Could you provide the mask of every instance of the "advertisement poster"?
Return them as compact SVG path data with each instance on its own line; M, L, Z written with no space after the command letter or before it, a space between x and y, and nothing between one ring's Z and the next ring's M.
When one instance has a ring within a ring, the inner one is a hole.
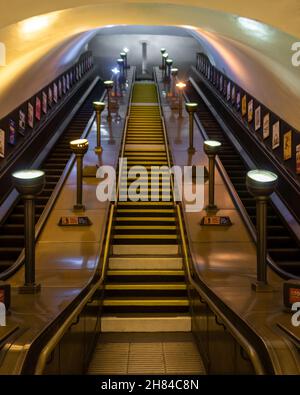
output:
M9 122L9 144L14 145L16 144L16 124L14 120L10 119Z
M270 133L270 115L269 113L265 115L263 119L263 139L265 139L269 137Z
M248 123L251 123L253 119L253 99L251 99L248 103Z
M56 104L58 101L58 88L56 83L54 83L53 86L53 99Z
M61 80L59 80L58 85L58 92L60 99L62 96L62 84Z
M48 100L47 95L44 91L42 94L42 109L44 114L47 114L47 108Z
M66 80L65 76L62 77L63 83L62 87L63 85L63 94L67 93L66 92Z
M241 96L240 92L237 92L236 101L236 106L239 111L240 107Z
M292 155L292 131L289 131L285 133L283 137L283 152L284 160L288 160L291 159Z
M223 75L221 75L220 78L219 90L222 91L223 87Z
M26 125L26 117L25 113L21 110L19 110L19 127L18 132L22 135L24 136L25 135Z
M300 144L296 146L296 173L299 174L300 174ZM1 146L1 141L0 144ZM1 152L0 154L1 156Z
M223 92L223 94L226 98L227 90L227 82L224 78Z
M53 92L51 87L49 87L48 92L48 101L49 107L52 107L53 103Z
M0 130L0 157L3 158L5 157L5 131L1 129Z
M280 143L280 124L278 120L274 125L273 123L272 132L272 149L279 147Z
M236 95L236 90L235 85L232 86L231 99L233 104L235 103Z
M242 100L241 108L242 116L245 116L247 112L247 100L246 95L243 95Z
M231 84L232 83L228 82L227 87L227 101L229 101L231 97Z
M255 131L259 130L261 126L261 106L258 106L255 111Z
M66 77L66 88L68 92L70 88L70 81L69 74L67 74Z
M36 97L35 115L37 120L40 120L41 118L41 101L39 97Z
M34 126L34 109L31 103L28 103L28 124L32 129Z

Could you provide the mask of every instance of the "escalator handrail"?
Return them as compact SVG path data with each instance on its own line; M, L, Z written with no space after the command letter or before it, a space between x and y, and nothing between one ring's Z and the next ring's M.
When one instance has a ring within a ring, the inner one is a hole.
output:
M56 332L55 334L43 348L38 358L34 372L35 375L42 375L49 357L55 348L83 310L88 303L92 300L93 296L103 285L106 275L110 252L112 230L115 212L116 202L112 202L110 206L108 220L105 232L107 236L105 241L101 272L100 278L92 287ZM135 76L135 69L134 67L130 96L125 123L124 122L123 135L123 139L121 151L121 158L124 154L126 135L130 110L132 99L132 95ZM119 181L118 179L117 192L119 189Z
M228 175L221 161L217 155L216 161L217 167L220 172L223 179L240 213L245 224L248 229L251 236L256 245L257 241L257 235L255 227L250 218ZM287 280L290 279L294 279L299 280L299 276L294 275L286 271L279 267L269 254L267 254L267 262L271 269L276 273L282 278ZM209 138L197 114L195 116L195 120L204 139L209 139ZM192 78L190 76L190 81L191 83L206 105L210 104L206 98L201 93L200 89ZM190 101L185 93L185 100ZM209 108L212 108L211 104ZM231 141L233 145L235 144ZM245 156L247 155L245 151ZM220 128L221 126L219 122Z
M70 158L64 169L64 170L43 211L35 227L35 240L37 240L48 218L62 188L66 179L69 174L74 163L76 159L75 155L71 154ZM6 280L14 274L21 267L24 262L25 256L25 250L24 247L18 258L9 268L4 271L0 273L0 281ZM93 114L84 130L81 138L86 138L90 132L94 122L95 118L94 112ZM100 79L99 77L96 77L85 93L82 100L80 102L82 106L82 104ZM105 90L101 97L101 100L104 100L106 93Z
M265 374L265 370L262 364L258 354L254 347L251 344L238 330L215 303L208 296L194 280L193 275L194 271L192 265L195 262L191 262L188 245L186 239L181 210L181 204L175 201L173 178L171 176L171 185L173 192L173 197L176 208L179 225L180 236L182 243L183 259L189 283L192 287L207 303L215 313L224 323L226 327L237 341L244 349L247 353L254 367L256 374L262 375ZM158 91L159 105L162 118L163 131L166 148L168 164L169 168L171 168L171 163L169 151L169 147L164 115L162 111L162 107L159 89ZM157 76L154 72L156 84L158 87Z

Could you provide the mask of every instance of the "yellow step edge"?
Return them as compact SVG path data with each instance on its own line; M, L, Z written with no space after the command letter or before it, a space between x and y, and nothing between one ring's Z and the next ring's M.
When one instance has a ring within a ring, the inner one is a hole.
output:
M165 205L172 206L175 204L172 202L147 202L147 205ZM118 202L118 206L121 205L142 205L146 203L144 202Z
M128 276L132 275L145 276L149 275L150 276L154 275L163 276L182 276L185 274L184 270L177 270L145 269L140 270L138 269L126 269L122 270L114 269L112 270L108 269L107 271L107 275L110 276Z
M139 212L152 213L173 213L176 211L173 209L140 209ZM132 210L126 209L121 209L117 207L117 212L122 213L132 213Z
M174 217L116 217L116 221L119 222L125 221L123 222L129 221L133 222L136 221L155 222L174 222L176 221Z
M122 226L118 225L113 227L116 230L175 230L177 229L175 225L173 226L150 226L146 225L142 226L131 225L131 226L126 225Z
M187 299L163 299L157 300L145 299L141 300L133 299L132 300L128 299L104 299L103 304L105 306L189 306L189 300Z
M161 235L163 234L155 235L151 235L135 234L133 235L114 235L113 238L116 239L120 240L137 239L144 239L155 240L157 239L162 240L160 239L169 240L175 240L178 238L177 235Z
M107 284L103 287L107 290L186 290L188 286L184 283L151 283L153 284L145 283L136 283L134 284Z

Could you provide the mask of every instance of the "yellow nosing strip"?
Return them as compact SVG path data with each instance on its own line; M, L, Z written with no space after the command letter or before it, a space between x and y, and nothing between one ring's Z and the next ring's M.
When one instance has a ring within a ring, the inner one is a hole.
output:
M175 284L177 283L171 283L163 284L159 283L155 284L142 283L140 284L109 284L105 285L105 289L110 290L186 290L187 288L186 284L185 283L181 283Z
M119 230L176 230L176 226L148 226L146 225L142 226L130 225L132 226L124 225L117 225L119 226L115 226L114 229Z
M170 299L153 300L147 299L143 300L117 299L104 299L103 304L105 306L189 306L189 301L186 299Z
M145 221L150 222L148 221L166 222L175 222L175 218L169 217L117 217L116 220L121 222L122 221Z
M114 235L113 238L116 239L128 240L129 239L145 239L154 240L158 239L173 240L177 239L177 235L160 235L162 234L156 235L147 235L136 234L132 235Z

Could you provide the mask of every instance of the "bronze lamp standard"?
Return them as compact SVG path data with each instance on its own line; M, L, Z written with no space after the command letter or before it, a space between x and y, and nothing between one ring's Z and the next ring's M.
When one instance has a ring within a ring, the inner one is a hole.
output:
M104 102L100 102L96 101L97 102L93 102L93 107L95 111L96 115L97 133L97 144L94 150L96 153L100 153L102 152L101 139L101 114L105 108L105 106L106 106Z
M25 239L25 281L24 286L20 287L19 292L23 294L32 294L40 292L41 286L35 283L35 196L43 190L45 183L45 172L38 170L22 170L24 171L19 171L12 174L13 185L21 195L24 200L25 211L24 215Z
M209 159L209 203L206 207L207 212L208 211L216 211L217 207L214 202L215 179L215 158L221 147L221 143L217 141L211 140L206 140L203 145L204 151L208 157Z
M108 108L108 112L107 119L111 119L111 91L113 87L114 83L113 81L109 80L105 81L104 80L104 84L106 91L107 89L107 96Z
M161 51L162 61L161 69L164 70L164 57L163 56L166 51L166 49L165 48L161 48L160 53Z
M89 144L88 140L84 139L77 139L79 140L74 140L70 142L70 147L74 154L75 154L77 162L77 198L76 205L74 205L74 211L84 211L85 207L82 203L82 188L83 166L83 158L86 153L88 150Z
M186 84L182 82L180 82L176 84L176 86L179 92L178 110L179 119L180 118L182 118L182 114L183 100L183 93L184 89L186 86Z
M195 152L194 143L194 115L198 107L198 105L197 103L193 103L189 102L191 103L185 103L185 108L189 115L189 150L188 148L189 153L193 153Z
M278 182L278 177L276 174L266 170L252 170L247 173L246 179L246 183L249 193L255 197L256 201L256 218L257 240L257 281L251 285L253 290L260 291L267 291L271 289L267 284L267 266L266 262L267 254L266 228L267 224L267 205L269 197L274 191Z

